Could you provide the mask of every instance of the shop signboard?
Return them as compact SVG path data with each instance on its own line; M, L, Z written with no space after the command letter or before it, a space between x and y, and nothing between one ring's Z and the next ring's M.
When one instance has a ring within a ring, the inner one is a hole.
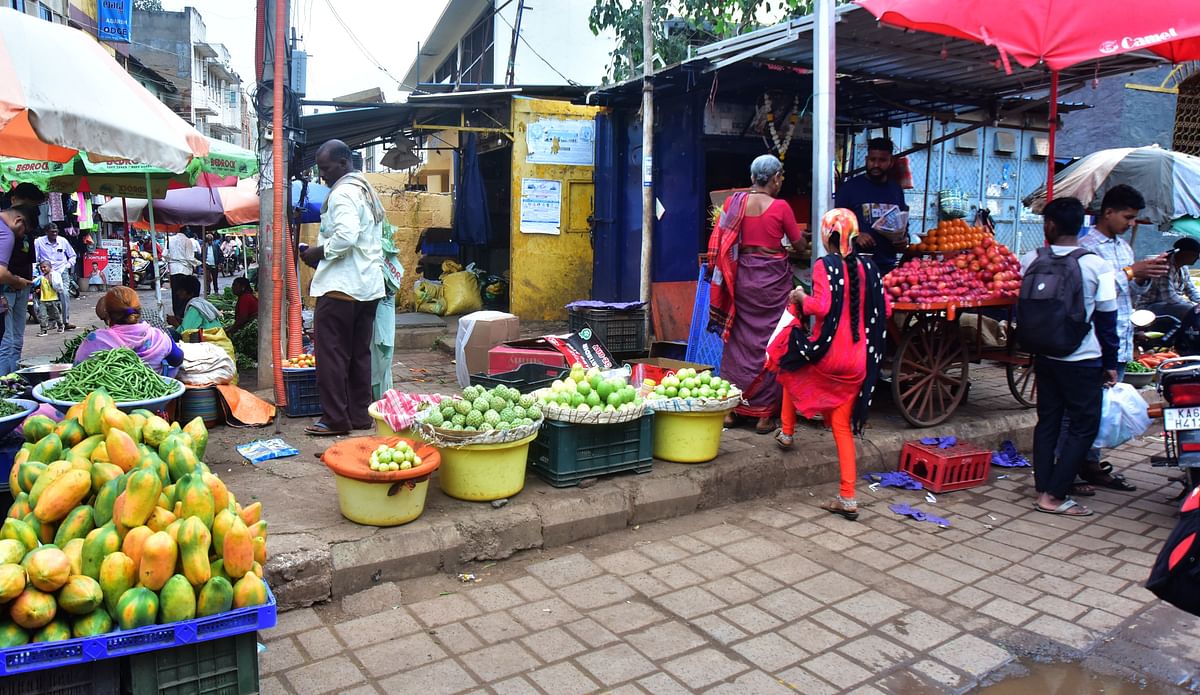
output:
M110 42L131 43L131 32L133 0L99 0L98 6L97 29L98 38L103 41Z

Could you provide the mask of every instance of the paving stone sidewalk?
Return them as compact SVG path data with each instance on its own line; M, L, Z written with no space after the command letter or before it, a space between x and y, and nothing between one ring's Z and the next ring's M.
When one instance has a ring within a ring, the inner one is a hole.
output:
M471 569L478 583L441 576L384 584L334 603L281 614L278 627L260 636L268 647L261 660L263 693L543 693L554 695L577 693L958 693L1011 670L1015 658L1078 659L1100 651L1121 630L1131 633L1153 611L1159 622L1172 621L1169 636L1144 632L1139 649L1162 662L1146 676L1177 684L1200 667L1200 622L1160 603L1141 586L1156 553L1176 520L1167 470L1151 469L1145 459L1159 446L1149 441L1128 446L1109 457L1140 489L1133 494L1100 490L1088 503L1098 514L1085 520L1033 512L1030 471L993 469L990 485L925 501L924 492L859 489L864 506L858 523L831 516L816 507L834 487L787 491L779 496L646 525L546 552L536 551ZM949 529L898 517L887 509L891 502L906 502L951 520ZM1114 665L1129 672L1147 665Z

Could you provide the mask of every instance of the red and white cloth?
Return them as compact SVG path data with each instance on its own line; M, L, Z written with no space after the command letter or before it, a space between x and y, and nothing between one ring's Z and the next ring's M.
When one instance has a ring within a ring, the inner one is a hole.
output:
M439 404L445 397L439 394L419 394L405 393L392 389L385 392L382 399L374 403L374 407L382 416L389 427L398 432L410 428L414 425L417 412L422 404Z

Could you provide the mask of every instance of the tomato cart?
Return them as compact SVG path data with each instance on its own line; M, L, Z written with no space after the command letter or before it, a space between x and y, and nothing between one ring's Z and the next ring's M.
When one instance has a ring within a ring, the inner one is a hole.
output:
M996 298L987 300L921 303L894 302L890 331L895 349L892 360L892 398L905 420L915 427L934 426L947 420L966 398L969 385L969 365L986 359L1005 364L1008 387L1015 399L1025 407L1036 405L1036 388L1030 356L1017 350L1010 336L1003 347L982 346L982 334L977 332L975 341L964 340L958 320L964 311L992 307L1007 308L1011 317L1016 298Z

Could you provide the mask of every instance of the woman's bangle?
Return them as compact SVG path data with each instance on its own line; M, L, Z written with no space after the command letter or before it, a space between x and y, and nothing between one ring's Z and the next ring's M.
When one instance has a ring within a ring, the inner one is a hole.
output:
M1131 266L1127 266L1122 269L1129 281L1134 281L1134 274Z

